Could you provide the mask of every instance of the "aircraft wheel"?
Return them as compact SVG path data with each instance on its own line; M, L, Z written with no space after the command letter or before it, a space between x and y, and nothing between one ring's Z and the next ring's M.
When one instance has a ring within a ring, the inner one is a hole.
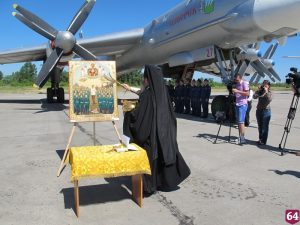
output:
M47 102L49 103L53 103L53 92L51 88L47 88Z
M63 88L59 88L58 91L58 98L57 96L58 103L64 103L65 99L64 93L64 89Z
M225 96L223 96L219 95L221 96L216 96L213 100L211 104L211 111L214 118L216 118L215 116L216 112L221 111L226 112L227 97Z

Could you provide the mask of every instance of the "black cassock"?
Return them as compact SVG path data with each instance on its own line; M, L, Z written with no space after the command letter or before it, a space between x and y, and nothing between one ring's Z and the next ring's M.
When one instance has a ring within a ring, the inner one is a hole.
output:
M124 116L123 133L128 136L131 137L132 141L146 150L149 160L152 174L151 176L147 175L144 176L144 192L153 193L158 189L163 190L171 190L176 188L178 184L179 184L190 175L190 170L180 153L178 149L177 139L177 125L175 116L167 89L165 87L163 77L160 69L154 66L148 65L145 68L144 76L148 77L149 86L140 94L138 106L131 112L127 112Z

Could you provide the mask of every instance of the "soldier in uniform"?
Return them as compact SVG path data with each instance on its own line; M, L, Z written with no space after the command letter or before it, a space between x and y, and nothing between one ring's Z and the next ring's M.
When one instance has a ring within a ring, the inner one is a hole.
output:
M170 98L172 105L174 105L175 101L174 100L175 96L175 92L174 87L171 80L169 80L168 85L168 90Z
M185 108L184 113L186 114L190 114L191 106L191 101L190 94L191 88L190 81L188 80L186 80L184 86L184 106Z
M202 119L203 118L207 118L208 116L208 110L209 100L211 93L211 86L210 88L209 83L207 79L205 79L204 82L202 89L201 96L201 102L203 113Z
M176 106L176 112L179 113L183 113L184 109L183 98L184 100L183 90L184 86L183 88L183 82L181 79L175 89Z
M201 111L202 113L201 107L201 103L202 103L201 99L202 93L202 80L200 79L197 80L196 97L196 116L197 116L201 117Z
M191 89L190 93L191 103L192 114L196 116L197 112L197 90L196 81L193 79L191 83Z

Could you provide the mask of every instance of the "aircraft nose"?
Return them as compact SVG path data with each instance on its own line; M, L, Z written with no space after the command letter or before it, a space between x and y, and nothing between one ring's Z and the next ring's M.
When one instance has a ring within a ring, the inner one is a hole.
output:
M280 29L285 28L291 28L296 30L300 30L300 13L299 15L300 9L300 0L255 0L253 13L254 19L257 25L264 30L270 32L274 32Z

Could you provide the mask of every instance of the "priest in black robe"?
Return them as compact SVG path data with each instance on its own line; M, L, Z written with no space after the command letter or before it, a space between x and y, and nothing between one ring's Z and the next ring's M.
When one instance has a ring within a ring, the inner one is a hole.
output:
M190 170L179 151L177 141L177 124L175 116L168 92L164 84L164 80L160 68L150 65L146 65L144 72L144 89L139 94L139 104L134 110L126 114L124 118L123 130L124 134L132 138L131 141L137 144L146 150L150 163L152 175L144 175L144 192L151 194L158 190L164 190L169 191L177 189L178 185L190 175Z

